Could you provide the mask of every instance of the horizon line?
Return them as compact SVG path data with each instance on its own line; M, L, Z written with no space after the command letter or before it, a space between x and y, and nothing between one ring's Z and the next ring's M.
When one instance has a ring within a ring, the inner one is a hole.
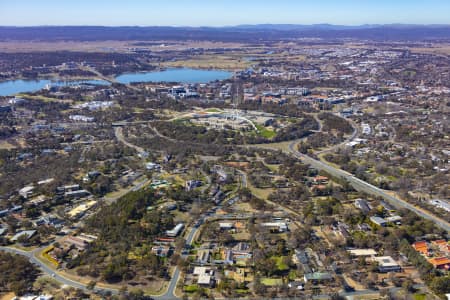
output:
M350 27L358 27L371 26L375 27L392 26L419 26L417 27L441 26L443 27L450 26L450 23L373 23L353 24L355 25L347 24L317 23L304 24L298 23L251 23L247 24L243 23L244 24L226 25L154 25L121 25L77 24L57 24L59 25L51 24L29 25L4 25L0 24L0 27L22 28L43 27L106 27L110 28L125 27L139 27L143 28L148 27L160 27L183 28L225 28L230 27L253 26L311 26Z

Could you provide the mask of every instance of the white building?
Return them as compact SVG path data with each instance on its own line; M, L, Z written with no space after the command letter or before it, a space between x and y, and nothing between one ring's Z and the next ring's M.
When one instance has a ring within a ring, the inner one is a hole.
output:
M184 224L182 223L180 223L176 225L172 230L168 230L166 231L166 235L170 237L175 237L179 235L183 229L184 228Z

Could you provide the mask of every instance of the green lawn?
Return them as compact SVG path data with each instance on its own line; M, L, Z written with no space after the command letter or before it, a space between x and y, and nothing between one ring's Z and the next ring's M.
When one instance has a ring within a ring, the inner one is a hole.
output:
M196 284L192 284L194 285L188 285L184 287L184 291L188 293L193 293L197 291L198 289L198 285Z
M282 285L283 283L282 279L274 278L261 278L261 283L267 286L273 286Z
M222 111L216 108L210 108L205 111L212 113L218 113Z
M414 294L414 299L417 300L424 300L426 299L426 295L424 294Z
M273 131L268 129L261 125L257 124L255 125L258 130L259 135L260 135L265 138L270 139L271 139L276 136L276 132Z
M283 260L284 256L275 256L271 258L276 262L277 269L281 271L285 271L289 269L289 266L284 263Z

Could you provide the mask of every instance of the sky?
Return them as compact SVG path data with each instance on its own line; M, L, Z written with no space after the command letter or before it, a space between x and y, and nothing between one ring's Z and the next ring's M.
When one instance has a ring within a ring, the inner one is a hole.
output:
M0 25L7 26L66 25L143 26L223 26L245 24L320 24L324 23L341 25L386 24L398 23L409 24L450 24L450 0L444 0L166 0L162 1L146 0L0 0Z

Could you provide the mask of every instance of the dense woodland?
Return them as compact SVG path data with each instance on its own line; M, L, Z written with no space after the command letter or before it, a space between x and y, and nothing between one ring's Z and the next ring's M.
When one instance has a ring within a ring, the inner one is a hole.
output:
M13 292L17 295L22 295L26 293L32 289L33 284L39 273L35 266L30 263L27 258L18 255L14 255L0 251L0 292L9 291Z
M147 276L166 276L166 270L162 260L150 252L150 245L155 238L161 235L167 230L173 228L174 224L171 215L160 211L148 211L147 207L153 205L157 199L152 190L143 190L129 193L110 206L105 206L100 209L97 215L88 220L86 226L87 231L95 234L99 237L91 247L79 257L69 261L68 268L80 267L76 271L81 275L89 275L93 277L99 277L108 282L118 282L132 279L139 271ZM140 260L132 260L129 256L130 252L136 254Z

